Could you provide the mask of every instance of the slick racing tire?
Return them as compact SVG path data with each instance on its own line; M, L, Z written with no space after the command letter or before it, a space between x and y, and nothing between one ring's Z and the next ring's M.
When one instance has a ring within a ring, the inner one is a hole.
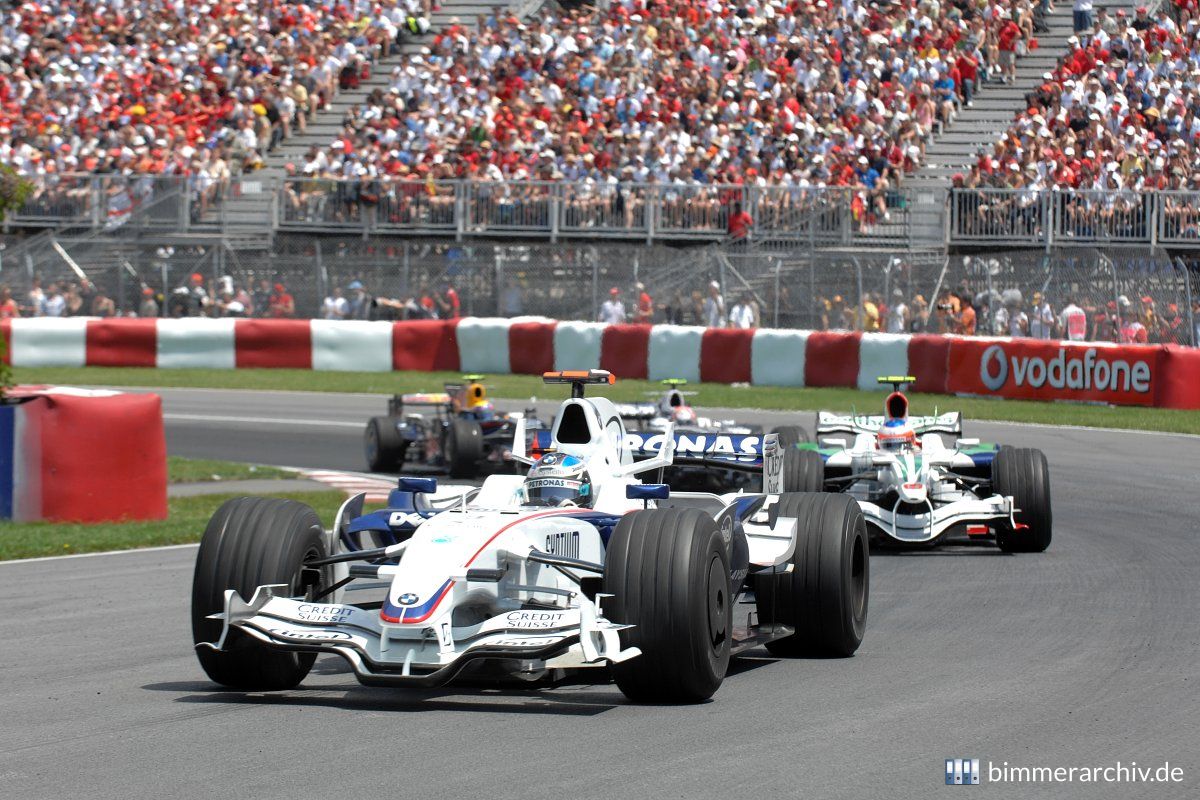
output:
M789 449L800 443L810 442L809 437L804 427L793 425L775 427L771 432L778 435L778 440L779 444L782 448Z
M794 634L768 643L766 648L776 656L848 657L858 649L865 631L869 591L869 548L865 521L856 501L843 494L824 493L820 494L783 494L768 511L772 527L779 517L792 517L798 520L797 543L792 559L792 570L787 573L760 573L756 577L757 610L761 624L776 622L794 627Z
M818 452L811 450L802 450L794 447L783 450L782 476L784 492L822 492L824 485L824 462Z
M194 644L219 641L224 623L207 617L225 611L224 591L232 589L248 602L259 585L289 584L292 596L303 595L322 580L321 572L301 568L305 560L327 555L322 526L313 508L292 500L242 496L225 502L211 518L200 544L193 581L191 614ZM309 672L316 654L279 651L236 629L231 629L221 652L203 646L195 650L203 670L214 682L234 689L258 691L289 689L299 684Z
M371 418L367 425L364 434L364 450L369 469L373 472L384 472L397 470L402 467L408 442L400 435L393 418L385 416Z
M613 596L603 600L603 616L614 622L636 626L621 632L624 646L640 648L641 655L612 666L617 687L632 701L650 703L687 703L703 701L713 695L722 682L729 664L733 625L733 602L726 545L715 519L697 509L648 509L625 514L617 524L608 545L602 591Z
M1016 521L1029 527L1012 531L1002 529L997 532L997 544L1003 552L1043 552L1050 546L1052 535L1052 514L1048 464L1044 453L1038 449L1002 447L992 462L993 491L998 495L1012 497L1017 511L1014 517Z
M446 432L446 442L444 452L450 478L476 478L480 471L479 463L483 457L483 440L482 429L479 423L469 420L456 418L451 420Z

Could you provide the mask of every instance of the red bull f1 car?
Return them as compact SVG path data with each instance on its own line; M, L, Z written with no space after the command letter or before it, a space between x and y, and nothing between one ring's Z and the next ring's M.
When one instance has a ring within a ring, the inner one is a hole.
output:
M288 500L244 498L229 501L213 516L200 545L193 582L192 631L201 667L218 684L244 690L283 690L301 683L319 653L340 655L364 684L434 687L468 674L506 679L552 679L570 670L607 669L626 696L644 702L693 702L710 697L720 686L732 657L763 645L776 655L850 656L863 639L868 604L869 554L863 515L848 496L780 493L781 463L775 436L721 442L662 431L654 441L630 439L615 405L604 397L584 397L585 387L608 385L612 375L597 371L547 373L545 381L573 388L537 451L523 452L522 418L510 457L529 469L525 475L494 474L454 500L434 500L435 478L401 477L385 509L365 513L361 495L347 501L327 530L310 507ZM710 461L765 473L765 493L683 493L639 480L679 461ZM638 460L636 448L654 453Z
M420 393L396 395L389 400L388 415L371 418L364 431L364 451L369 470L377 472L395 472L416 467L427 470L447 472L453 478L476 478L486 469L509 466L508 455L511 451L518 418L526 417L525 429L532 431L543 427L532 410L522 413L503 413L496 410L488 398L482 375L464 375L462 383L446 383L442 393Z

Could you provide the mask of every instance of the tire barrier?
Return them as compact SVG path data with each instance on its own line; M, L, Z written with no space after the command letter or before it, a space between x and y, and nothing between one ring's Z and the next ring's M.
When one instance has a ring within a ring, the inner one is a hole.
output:
M91 522L126 520L155 520L167 518L167 492L166 451L160 398L156 395L39 387L19 387L9 392L0 409L0 517L21 521L40 520Z
M912 374L914 391L1042 400L1057 400L1200 409L1200 350L1172 345L1125 345L998 338L786 330L736 330L660 325L606 325L523 317L391 322L306 320L180 319L19 319L0 322L0 330L10 338L7 358L14 366L156 366L162 368L282 367L361 371L406 370L536 374L545 370L602 368L626 379L668 378L760 385L875 388L876 375Z

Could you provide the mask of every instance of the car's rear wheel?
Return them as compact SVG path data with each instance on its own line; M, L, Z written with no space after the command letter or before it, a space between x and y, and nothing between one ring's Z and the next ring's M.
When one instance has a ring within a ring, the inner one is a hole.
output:
M374 472L394 471L402 467L408 442L399 434L394 418L383 416L371 418L367 425L364 434L364 450L369 469Z
M813 450L803 450L794 447L783 450L782 475L784 492L822 492L824 485L824 462L819 453Z
M642 654L612 667L615 681L625 695L636 702L665 703L699 702L712 696L723 680L729 664L733 624L729 566L725 543L714 519L698 509L650 509L625 514L618 523L609 539L602 590L613 596L602 601L604 616L611 621L635 626L621 633L625 645L640 648Z
M287 584L293 597L303 595L322 581L321 572L302 568L306 560L327 555L322 525L313 509L296 501L257 497L239 497L225 502L212 517L201 540L194 573L191 612L194 644L218 642L224 623L208 618L225 610L225 591L232 589L248 602L260 585ZM201 667L212 680L224 686L245 690L280 690L295 687L308 674L316 655L276 650L239 630L231 629L221 652L203 646L196 650Z
M779 517L795 518L798 524L796 549L792 559L792 570L786 573L760 573L756 578L757 609L761 623L775 622L794 627L794 634L769 643L766 648L775 655L790 657L809 655L824 657L844 657L852 655L860 646L865 630L869 591L869 550L865 520L856 502L848 496L834 493L815 494L783 494L769 510L769 520L773 526Z
M478 476L483 455L483 438L482 429L479 423L471 420L456 418L450 420L446 433L446 441L444 453L450 477L471 479Z
M800 443L810 442L809 436L806 430L802 426L794 425L787 425L774 428L771 432L777 434L779 445L784 448L791 448Z
M1002 496L1011 496L1018 511L1014 515L1015 521L1027 527L1012 531L1003 529L997 532L997 545L1005 552L1043 552L1049 547L1052 537L1052 514L1048 464L1044 453L1038 449L1002 447L992 461L993 492Z

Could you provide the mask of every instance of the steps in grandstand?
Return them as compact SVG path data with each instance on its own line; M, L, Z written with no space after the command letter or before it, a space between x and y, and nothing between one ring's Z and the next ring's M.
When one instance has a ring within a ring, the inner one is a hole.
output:
M300 167L311 148L328 148L342 132L342 120L350 108L361 103L374 89L386 90L390 84L392 70L407 56L417 53L433 40L432 34L407 37L401 41L400 53L381 59L372 65L370 77L360 82L357 88L341 92L309 122L303 134L296 132L268 155L266 166L251 176L244 176L244 181L261 181L264 188L277 185L286 175L285 164L293 163ZM215 209L202 218L202 223L220 224L223 229L237 236L269 236L274 227L273 191L240 192L225 200L223 211ZM543 3L530 0L516 0L512 2L479 2L475 0L443 0L431 16L431 32L445 28L455 17L466 26L473 26L478 15L490 13L495 7L508 7L524 17L536 12Z
M988 82L976 94L971 107L961 109L956 120L926 148L926 164L905 182L905 186L916 192L916 201L909 213L913 236L917 242L944 241L944 230L946 193L953 173L967 171L981 148L989 149L1017 114L1026 107L1026 96L1042 82L1044 74L1053 70L1068 47L1068 39L1073 33L1072 6L1067 0L1058 0L1057 9L1044 18L1049 31L1036 34L1038 48L1018 60L1015 81L1010 84ZM1114 11L1119 8L1130 8L1130 2L1096 2L1096 11L1102 6Z

